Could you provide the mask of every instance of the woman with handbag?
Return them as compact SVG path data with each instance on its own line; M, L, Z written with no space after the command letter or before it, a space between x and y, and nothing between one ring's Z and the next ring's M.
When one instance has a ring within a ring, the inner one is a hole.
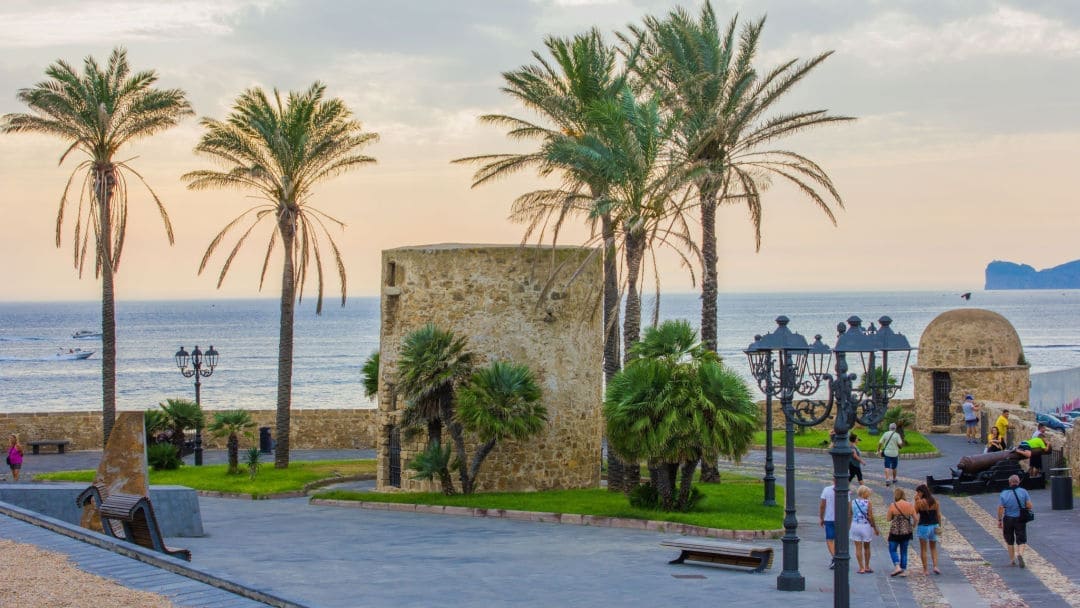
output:
M1023 555L1027 539L1026 524L1034 519L1033 506L1029 494L1026 489L1018 487L1021 479L1016 475L1012 475L1009 479L1009 488L1003 490L999 496L998 517L998 526L1002 529L1004 538L1008 548L1011 566L1017 565L1021 568L1025 567Z
M23 461L23 451L17 435L12 433L9 438L9 446L7 454L6 462L12 472L13 478L16 483L19 479L20 472Z
M868 486L862 485L857 489L857 497L850 502L849 512L851 522L849 536L855 546L855 553L859 568L857 572L859 574L874 572L870 566L871 548L871 542L875 535L879 535L873 512L873 507L870 501L871 491Z
M894 501L889 507L887 514L887 519L890 523L889 536L888 536L890 556L894 565L894 571L889 575L907 577L908 550L909 544L912 538L917 515L914 505L905 499L906 495L904 490L900 488L894 488Z
M920 484L915 491L915 506L918 516L918 523L916 534L919 541L919 550L924 576L929 574L927 558L928 545L934 574L939 576L941 573L938 567L938 535L940 531L940 505L934 497L926 484Z

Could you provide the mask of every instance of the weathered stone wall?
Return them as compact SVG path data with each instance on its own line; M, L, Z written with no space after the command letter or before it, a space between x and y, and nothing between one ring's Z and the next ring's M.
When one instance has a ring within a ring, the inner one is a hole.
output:
M381 322L378 453L379 457L378 488L389 489L390 429L398 427L403 404L393 389L401 341L407 334L430 322L466 338L483 365L499 358L528 365L538 377L549 416L548 428L530 441L499 443L483 464L478 481L480 490L533 490L598 486L602 427L602 320L599 308L602 280L600 258L593 250L571 247L566 248L468 245L432 245L383 251L383 288ZM427 438L421 433L410 440L402 436L400 458L402 490L436 490L435 483L411 480L406 465L424 447Z
M914 367L916 425L919 432L964 433L964 426L961 405L966 394L972 394L978 402L990 400L1007 403L1028 404L1030 382L1028 365L1016 366L988 367L941 367L930 369ZM951 417L948 425L934 425L934 401L933 372L948 373L951 381L949 396Z
M1011 446L1015 446L1021 441L1032 436L1036 429L1035 412L1021 405L998 402L988 402L981 405L980 420L981 439L985 443L989 428L995 423L1002 410L1006 409L1010 411L1007 443ZM1069 466L1074 484L1080 486L1080 451L1080 431L1075 427L1065 432L1050 430L1049 441L1055 455L1048 460L1044 455L1044 466L1048 469L1057 466ZM1067 465L1055 464L1062 455L1066 459ZM1023 467L1027 466L1025 461Z
M293 409L291 413L291 449L348 449L371 448L375 446L376 424L376 409ZM70 450L90 450L102 448L102 415L100 411L72 412L8 413L0 414L0 434L5 437L10 433L17 433L23 442L36 439L71 439ZM241 438L241 445L257 445L257 427L269 426L274 434L276 410L249 410L256 425L253 429L253 439ZM224 449L226 438L216 438L204 431L204 447ZM207 410L208 423L212 420L213 410Z

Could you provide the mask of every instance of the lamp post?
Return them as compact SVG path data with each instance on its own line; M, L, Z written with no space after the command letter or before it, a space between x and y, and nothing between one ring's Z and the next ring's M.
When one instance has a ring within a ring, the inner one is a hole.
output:
M834 582L834 608L848 608L850 604L849 567L848 495L849 491L848 472L852 452L849 440L850 429L857 423L870 427L879 424L884 417L889 401L904 383L912 349L907 339L891 329L892 319L885 315L879 319L880 328L863 328L859 317L853 316L837 326L838 338L832 351L836 356L835 377L828 374L811 372L811 378L805 382L806 387L815 389L822 380L828 381L829 401L801 400L797 407L789 405L783 409L788 420L789 444L791 423L803 426L814 426L823 422L835 411L832 455L835 486L836 526ZM800 374L797 357L801 351L797 346L782 352L782 357L789 374ZM848 354L858 355L862 370L861 383L854 385L859 374L849 373ZM827 352L827 348L818 340L804 352ZM754 343L758 351L772 347L766 336ZM890 354L903 357L902 363L890 364ZM777 333L786 328L786 318L780 317ZM889 371L901 368L900 380L896 381ZM785 570L787 566L788 542L785 534ZM793 478L788 476L788 494L793 489ZM784 374L782 369L780 382L784 385ZM806 392L794 389L803 394L812 394L814 390ZM785 392L781 389L782 405ZM785 532L789 522L785 517ZM789 378L788 385L795 386Z
M201 412L201 377L211 377L218 360L218 353L212 345L204 354L197 345L189 355L182 345L174 357L181 374L187 378L195 377L195 401ZM196 428L194 452L194 466L202 466L203 462L202 433L202 425L198 424ZM190 359L191 369L186 369ZM202 367L205 362L206 368Z
M809 345L804 337L788 329L789 318L780 315L776 320L778 328L765 336L755 336L755 341L745 350L751 371L759 386L766 396L766 457L765 504L775 504L775 479L773 475L772 436L772 398L778 395L785 418L785 507L782 572L777 579L777 589L784 591L805 591L805 579L798 570L798 526L795 501L794 426L798 421L793 404L794 394L810 395L815 392L828 364L829 350L817 335L813 346ZM805 378L809 363L810 377Z

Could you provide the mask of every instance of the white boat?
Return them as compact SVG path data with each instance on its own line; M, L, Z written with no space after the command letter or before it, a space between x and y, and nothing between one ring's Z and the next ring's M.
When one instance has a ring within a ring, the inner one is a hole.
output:
M72 339L100 339L102 336L101 332L92 330L82 329L84 330L79 330L72 334Z
M93 355L95 351L85 351L81 349L68 349L66 352L62 349L55 354L49 359L58 360L77 360L86 359Z

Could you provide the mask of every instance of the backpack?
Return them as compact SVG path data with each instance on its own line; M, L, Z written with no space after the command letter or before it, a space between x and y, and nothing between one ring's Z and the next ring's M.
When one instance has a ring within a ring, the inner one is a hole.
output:
M889 532L889 536L907 536L913 534L913 527L910 515L905 514L901 512L899 506L894 502L893 504L900 513L891 520Z

